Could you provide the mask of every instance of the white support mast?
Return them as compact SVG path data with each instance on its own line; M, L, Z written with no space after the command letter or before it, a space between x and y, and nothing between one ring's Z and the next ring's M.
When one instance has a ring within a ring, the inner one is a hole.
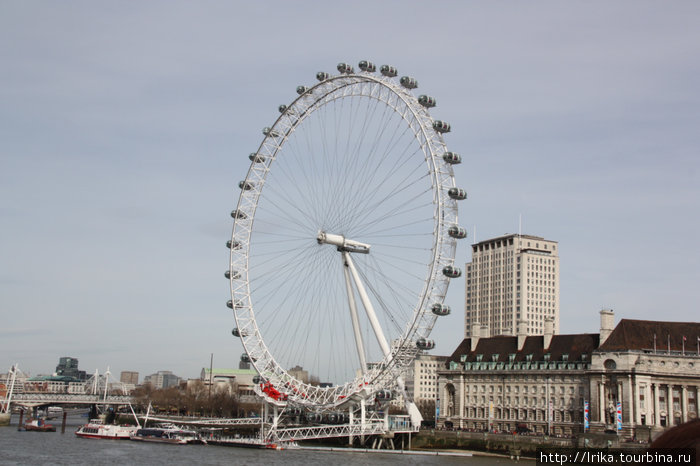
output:
M391 351L388 343L378 320L372 304L361 281L358 273L348 252L344 250L343 255L353 278L362 302L375 335L385 357L390 355Z
M358 273L350 254L352 252L356 253L369 254L370 245L347 239L344 236L319 232L317 239L319 244L326 244L335 245L342 254L348 298L357 348L363 370L363 374L366 369L366 362L352 286L350 282L350 277L354 283L381 350L389 363L391 359L391 349L382 329L373 306ZM406 407L413 424L419 426L423 418L417 407L410 399L406 390L404 379L400 375L396 380L399 390L403 396ZM349 271L351 277L347 276Z
M344 273L349 304L355 340L359 358L362 373L365 374L367 367L366 358L357 311L353 288L352 288L350 276L348 270L348 263L345 256L350 254L343 252Z

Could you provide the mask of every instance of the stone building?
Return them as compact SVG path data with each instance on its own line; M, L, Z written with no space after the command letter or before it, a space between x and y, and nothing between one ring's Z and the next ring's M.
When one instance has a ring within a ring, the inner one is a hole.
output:
M438 371L438 387L440 410L439 426L449 422L456 428L498 431L529 431L567 436L584 432L584 410L587 402L589 418L588 432L616 429L625 438L643 438L670 425L697 417L700 372L700 323L659 322L624 319L613 329L613 311L603 310L601 314L601 334L554 335L552 319L546 321L544 336L528 336L523 322L517 336L474 337L465 339L448 359L444 368ZM622 423L617 423L619 401Z
M618 402L622 403L622 428L634 436L639 427L647 427L656 430L691 420L698 416L698 398L700 386L700 323L665 322L623 319L611 332L601 327L601 345L593 355L592 366L588 373L591 396L591 428L611 427L615 424ZM612 314L603 317L608 319L607 327L612 329Z

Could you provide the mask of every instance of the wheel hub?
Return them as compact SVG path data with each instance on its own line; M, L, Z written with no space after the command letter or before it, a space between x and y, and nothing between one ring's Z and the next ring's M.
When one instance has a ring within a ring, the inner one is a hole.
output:
M328 244L337 246L338 250L342 252L344 251L357 253L368 254L370 249L370 245L349 239L346 238L342 235L330 234L320 230L317 236L317 242L320 244Z

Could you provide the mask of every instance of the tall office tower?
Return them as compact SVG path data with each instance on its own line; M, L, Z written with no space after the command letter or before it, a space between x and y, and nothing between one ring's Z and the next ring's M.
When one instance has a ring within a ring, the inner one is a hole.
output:
M558 243L535 236L511 234L480 242L472 245L472 262L466 264L465 325L465 337L485 337L501 335L517 335L519 322L530 336L544 334L546 319L551 318L553 322L553 332L559 334L559 266Z

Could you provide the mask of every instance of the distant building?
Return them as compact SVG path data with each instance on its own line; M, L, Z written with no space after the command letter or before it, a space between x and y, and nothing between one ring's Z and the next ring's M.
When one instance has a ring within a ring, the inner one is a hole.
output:
M63 393L80 394L85 393L85 387L86 383L71 376L51 375L38 375L38 376L26 378L23 384L16 384L16 388L21 386L25 393L39 393L43 392L54 393Z
M417 405L436 400L438 391L437 379L438 379L437 371L443 368L448 356L436 356L425 353L417 356L409 367L404 376L406 389L409 395Z
M149 375L144 378L144 384L150 384L153 388L158 389L168 388L172 386L177 386L180 381L180 377L176 376L170 371L158 371L157 373Z
M304 383L309 384L313 386L320 386L320 380L318 376L311 374L301 366L297 365L287 371L291 376Z
M222 389L235 390L242 402L256 402L260 400L255 397L253 378L258 374L255 370L249 369L239 369L215 368L210 372L210 368L202 368L200 379L207 387L211 383L213 388Z
M309 375L308 371L304 370L301 366L298 365L288 370L289 375L304 383L309 383Z
M131 371L122 371L120 374L120 382L124 384L131 385L138 385L139 372Z
M59 376L70 377L77 381L83 381L87 380L86 372L78 369L78 359L70 357L62 357L59 359L59 363L56 367L55 375Z
M500 335L517 335L519 320L527 323L526 331L528 335L544 335L545 318L553 318L554 334L559 333L559 266L558 243L541 237L525 235L511 234L472 244L472 262L466 264L465 323L464 334L466 338L473 336L482 338Z

